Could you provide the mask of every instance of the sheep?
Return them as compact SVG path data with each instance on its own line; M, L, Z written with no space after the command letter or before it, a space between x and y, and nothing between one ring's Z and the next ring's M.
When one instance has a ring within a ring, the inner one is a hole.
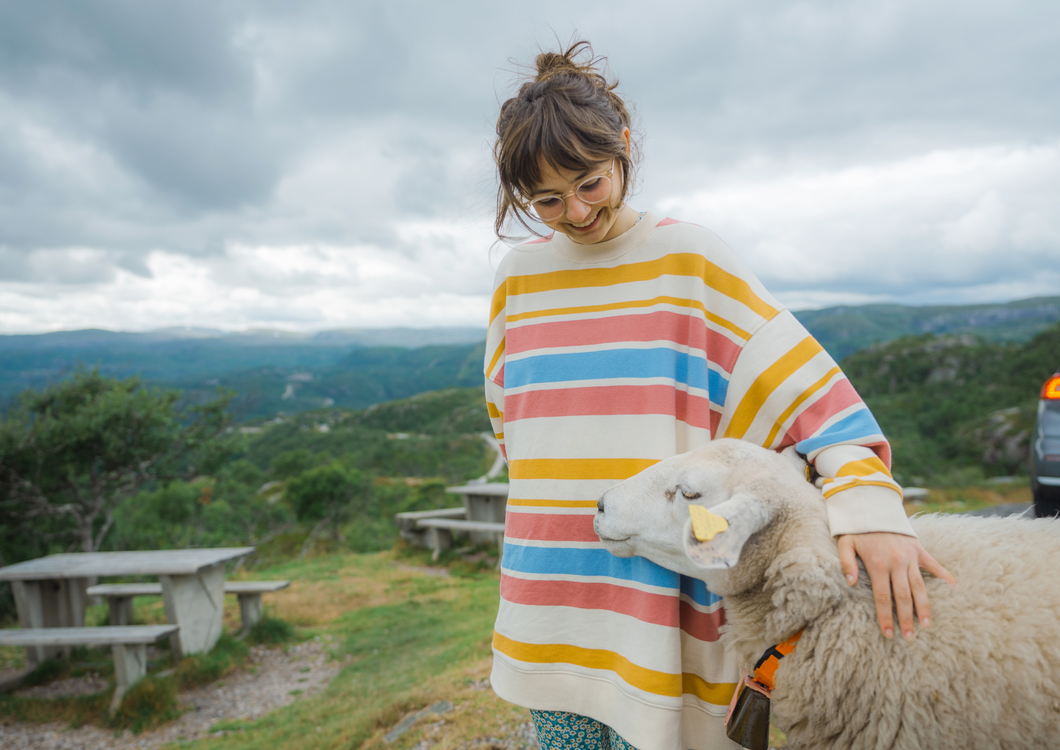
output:
M723 598L727 621L721 636L746 670L770 647L803 630L795 651L780 662L772 695L772 715L794 748L906 749L1043 748L1060 745L1060 520L938 515L914 516L912 524L923 546L958 579L957 587L925 574L931 609L931 628L919 628L911 640L884 638L878 624L870 585L863 567L856 586L849 586L842 573L836 544L830 535L822 496L790 458L743 441L723 439L658 463L606 492L599 501L593 527L607 549L617 556L641 555L673 571L701 579ZM701 543L692 534L688 508L700 504L728 521L728 529Z

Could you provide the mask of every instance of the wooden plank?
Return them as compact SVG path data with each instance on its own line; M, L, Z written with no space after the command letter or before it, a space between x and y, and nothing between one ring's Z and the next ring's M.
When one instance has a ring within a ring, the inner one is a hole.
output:
M440 519L425 519L418 522L418 526L429 528L439 528L464 531L498 532L503 534L504 528L504 523L460 520Z
M178 630L178 625L159 625L157 626L120 626L65 628L5 629L0 630L0 645L9 646L32 646L37 645L52 646L136 644L149 644Z
M258 594L262 593L273 592L290 586L290 581L286 580L273 580L269 581L233 581L225 582L223 591L227 594Z
M136 583L132 584L101 584L90 587L87 591L88 596L100 596L104 597L125 596L139 596L156 595L161 596L162 592L162 587L160 583Z
M255 547L83 553L66 553L53 555L0 568L0 580L28 580L82 578L98 576L149 575L193 575L205 568L252 553Z

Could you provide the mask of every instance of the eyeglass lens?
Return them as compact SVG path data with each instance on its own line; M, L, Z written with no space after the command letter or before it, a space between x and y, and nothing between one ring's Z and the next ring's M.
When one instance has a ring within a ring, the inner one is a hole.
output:
M609 178L603 175L599 175L590 178L579 185L574 192L578 199L589 204L599 203L607 198L611 191L611 183ZM545 196L531 202L530 208L541 220L550 221L558 218L565 212L565 197L555 196Z

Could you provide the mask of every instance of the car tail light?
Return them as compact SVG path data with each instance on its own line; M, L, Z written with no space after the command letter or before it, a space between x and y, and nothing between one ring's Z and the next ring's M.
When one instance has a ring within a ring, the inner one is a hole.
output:
M1046 381L1042 388L1040 399L1056 400L1060 400L1060 374L1058 374Z
M1060 455L1043 455L1043 461L1048 462L1060 462Z

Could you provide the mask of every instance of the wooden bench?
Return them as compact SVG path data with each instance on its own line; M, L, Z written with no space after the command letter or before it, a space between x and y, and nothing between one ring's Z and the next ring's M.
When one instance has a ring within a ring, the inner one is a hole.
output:
M154 626L62 627L0 630L0 645L28 647L36 646L67 647L79 645L97 646L112 646L117 686L109 708L112 713L116 710L127 691L146 675L147 660L146 646L174 633L179 629L179 625L160 625Z
M122 626L131 624L133 611L132 600L134 596L162 595L162 587L160 583L137 583L133 584L101 584L87 588L88 596L99 596L107 599L109 607L109 621L112 626ZM224 581L224 593L238 595L241 613L243 636L263 618L262 594L279 590L289 586L291 581L283 580L275 581Z

